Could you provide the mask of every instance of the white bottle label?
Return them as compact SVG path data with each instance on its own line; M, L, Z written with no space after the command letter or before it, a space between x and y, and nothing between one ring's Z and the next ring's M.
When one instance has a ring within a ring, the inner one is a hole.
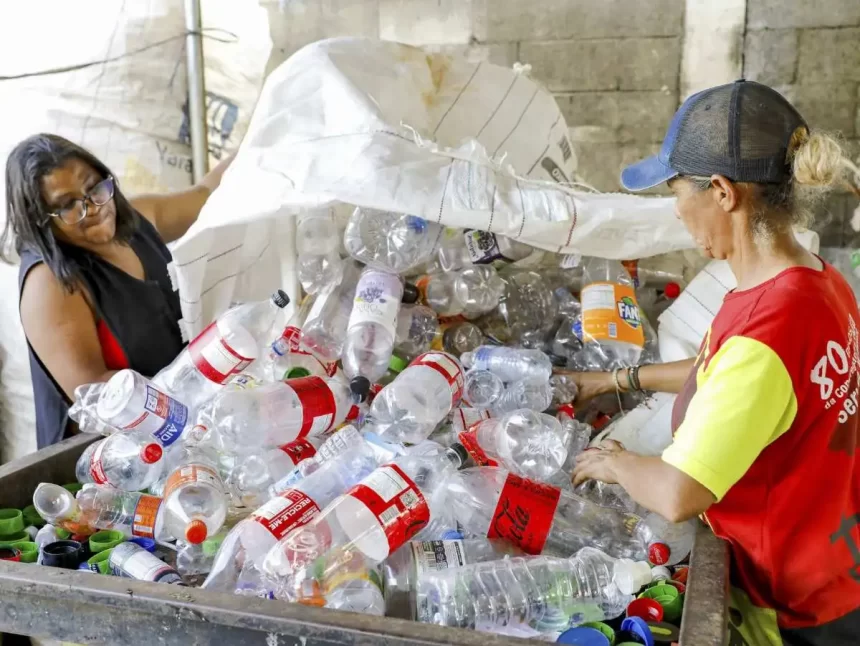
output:
M171 567L158 559L147 551L139 551L134 554L124 561L121 566L124 575L128 578L132 578L138 580L154 582L162 580L172 573L175 575L176 580L180 580Z
M252 513L251 518L271 533L275 539L279 540L292 530L305 525L321 512L319 506L303 492L293 489L288 489L277 496Z
M200 483L210 485L222 491L222 481L216 472L210 467L203 465L196 464L184 466L174 471L169 477L166 482L163 494L164 499L168 497L177 489L183 485L191 483Z
M458 405L462 397L464 382L464 376L463 371L458 362L452 357L443 353L437 352L430 352L422 355L414 360L410 367L422 365L430 368L434 370L444 377L448 384L451 394L451 406L452 408Z
M426 572L433 571L443 571L448 569L461 567L467 564L462 540L436 540L432 541L414 541L410 544L417 573L419 577Z
M382 272L371 271L363 274L357 285L351 314L349 320L348 329L366 322L372 322L378 324L390 333L394 337L402 293L402 285L398 276Z
M179 439L188 421L188 410L186 406L173 398L151 386L147 385L144 409L135 421L122 428L126 430L135 429L151 434L165 447L169 446Z
M460 433L465 431L478 422L488 419L492 417L491 411L483 409L465 408L461 407L456 409L452 417L452 424L455 432Z
M223 337L216 321L211 324L189 344L188 350L193 363L198 370L208 379L216 383L223 384L233 375L242 372L253 361L254 357L245 357L232 348Z

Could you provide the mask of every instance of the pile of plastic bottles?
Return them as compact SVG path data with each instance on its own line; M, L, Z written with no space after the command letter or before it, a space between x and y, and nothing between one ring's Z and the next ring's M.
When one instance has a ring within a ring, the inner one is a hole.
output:
M553 366L605 370L642 361L653 350L654 332L636 299L645 296L653 313L677 293L677 285L643 291L619 262L551 254L488 232L445 229L419 217L355 209L343 228L330 210L303 213L297 224L298 276L306 295L287 321L288 296L279 290L268 301L236 305L211 324L166 368L151 380L125 369L106 383L80 387L70 414L83 432L104 435L81 455L76 471L80 492L45 482L34 492L34 508L47 523L37 539L46 555L64 532L80 543L98 532L118 532L120 542L87 559L100 572L179 585L201 582L206 589L448 625L545 636L585 623L618 617L655 576L651 566L678 565L691 551L693 525L674 525L635 505L622 490L593 483L573 491L569 477L576 455L586 448L595 431L571 405L577 390L570 377L553 374Z

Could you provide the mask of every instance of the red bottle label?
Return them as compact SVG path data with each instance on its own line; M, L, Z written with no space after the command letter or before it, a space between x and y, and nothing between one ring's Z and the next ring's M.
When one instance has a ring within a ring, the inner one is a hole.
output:
M321 365L328 377L334 376L337 370L337 362L324 363L308 352L301 349L301 330L294 326L287 326L283 332L282 337L286 343L290 354L295 354L312 357Z
M313 457L316 453L316 447L305 439L301 439L283 445L277 448L286 453L295 466L305 458Z
M423 365L433 369L445 378L449 385L451 392L452 403L451 404L452 408L456 407L459 403L461 398L464 384L464 376L463 371L456 359L449 355L439 352L428 352L415 359L410 365L410 367Z
M261 525L273 535L275 539L279 540L292 530L304 526L320 513L319 507L312 499L302 492L294 489L288 489L277 496L258 509L251 515L252 519Z
M107 479L106 474L103 467L101 457L106 442L102 439L91 454L90 463L90 474L96 484L107 484Z
M302 406L302 425L298 436L299 440L307 435L317 435L331 428L334 422L336 411L336 402L333 394L327 383L322 378L315 376L287 380L285 383L291 387L297 395Z
M529 554L541 554L550 530L561 493L560 489L509 474L503 487L487 537L492 538L502 538L507 540Z
M211 324L189 344L188 348L192 361L199 371L208 379L216 383L223 384L232 376L242 372L253 361L253 357L244 357L233 349L222 337L216 322Z
M376 517L388 539L389 555L408 541L429 523L430 517L429 507L422 493L415 483L394 463L379 468L354 487L346 494L362 502Z
M498 466L498 462L489 457L479 445L477 439L477 433L474 427L468 430L460 433L458 437L459 441L468 452L477 466Z

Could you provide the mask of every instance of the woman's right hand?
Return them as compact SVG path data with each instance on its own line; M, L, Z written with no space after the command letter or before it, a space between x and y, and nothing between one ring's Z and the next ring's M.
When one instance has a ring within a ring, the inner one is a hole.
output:
M611 392L614 392L615 388L613 377L611 372L581 372L559 369L555 369L554 373L566 375L572 378L577 387L578 392L574 402L576 404L582 404L600 395Z

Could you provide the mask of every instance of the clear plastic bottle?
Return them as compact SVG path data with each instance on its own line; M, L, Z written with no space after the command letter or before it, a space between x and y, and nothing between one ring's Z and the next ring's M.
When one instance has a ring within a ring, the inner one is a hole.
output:
M343 279L340 284L332 286L309 298L309 310L302 329L301 338L301 349L312 354L324 363L336 362L341 356L346 337L347 327L352 311L356 286L361 273L359 264L348 260L345 266Z
M169 477L165 485L163 509L165 530L176 538L191 543L198 544L217 533L223 525L227 515L227 504L224 485L217 468L217 457L201 448L183 447L179 465Z
M370 408L369 416L372 420L374 430L388 441L416 444L427 438L435 428L460 402L464 378L459 361L451 355L439 352L431 352L420 356L390 384L384 387L375 398Z
M494 412L488 409L482 409L465 407L461 406L453 411L451 417L452 431L458 435L481 421L498 417Z
M232 453L243 454L258 452L262 449L274 448L305 437L319 435L343 422L352 406L349 388L341 379L311 376L267 384L250 389L226 388L201 409L197 417L197 425L217 435L221 449Z
M524 380L542 383L548 382L552 373L552 364L546 355L541 351L518 348L485 345L478 347L475 351L464 353L461 357L462 364L468 369L488 370L496 374L504 381L509 383Z
M497 308L476 322L487 336L497 343L504 344L514 343L529 348L542 348L546 339L556 324L557 310L558 305L549 285L537 271L510 267L499 273L506 284L505 293Z
M491 407L499 413L505 413L525 408L540 412L546 410L551 404L553 396L553 391L549 382L541 382L525 379L508 384Z
M465 450L455 444L455 448L439 453L419 455L408 454L380 467L329 505L309 523L285 536L268 553L263 563L263 571L275 582L278 598L298 600L317 597L323 587L313 564L322 556L328 563L337 562L331 557L359 553L373 568L440 517L447 517L445 482L466 458Z
M453 271L474 264L509 263L524 259L533 252L533 248L528 245L504 236L484 231L467 229L463 231L463 236L460 242L452 240L441 246L439 256L444 272Z
M86 525L102 530L113 530L120 531L127 537L137 537L154 538L162 543L174 539L164 530L161 510L163 500L158 497L137 492L122 491L109 486L86 484L77 495L77 502Z
M473 351L487 341L480 328L474 323L461 321L443 325L441 326L442 332L442 337L439 346L433 348L443 350L459 358L464 353Z
M121 430L133 429L137 432L148 433L163 447L168 447L181 438L190 421L187 407L181 402L161 391L148 380L136 372L126 369L114 374L101 390L96 409L98 417L108 424Z
M427 221L419 217L358 207L350 217L344 235L344 245L348 253L354 258L375 269L401 274L428 260L434 251L442 231L442 226Z
M578 387L573 377L569 374L559 373L552 376L549 381L552 392L552 402L556 407L570 404L575 400L578 395Z
M645 343L641 313L636 300L634 282L620 261L589 257L583 264L584 284L581 295L583 318L583 340L586 345L599 345L611 362L605 369L636 365Z
M529 554L550 553L565 557L586 546L594 546L617 558L631 558L635 560L649 560L656 565L675 564L687 557L689 546L680 542L673 544L674 536L658 537L650 524L661 525L654 514L645 519L633 514L601 507L571 492L523 478L498 467L485 466L469 468L459 472L447 482L450 506L454 516L469 532L490 538L506 538Z
M179 356L153 379L154 384L183 403L192 411L216 394L225 383L248 367L250 363L262 355L264 345L269 343L273 335L273 327L282 311L291 301L284 291L278 290L268 301L238 305L220 316L193 340Z
M338 229L332 209L317 209L303 212L298 216L296 230L296 244L297 256L296 269L299 280L306 293L315 294L339 282L343 276L344 264L338 252L339 242Z
M342 355L343 370L349 379L353 396L360 402L365 401L370 391L370 386L385 374L393 351L398 315L403 294L403 281L397 275L369 268L362 273L357 285Z
M478 464L488 464L491 459L512 473L545 483L558 473L566 461L568 453L568 437L558 420L551 416L526 409L520 409L499 417L478 422L460 435L460 441L467 449Z
M408 361L429 350L434 342L440 335L440 327L436 313L428 307L421 305L405 305L400 310L397 321L394 352Z
M62 528L74 534L85 536L95 533L96 529L88 524L73 494L63 487L50 483L40 483L33 494L33 505L38 513L50 526Z
M79 386L75 390L75 398L68 412L70 419L76 422L78 429L82 432L108 436L121 430L103 421L97 414L98 400L106 383L93 383Z
M112 549L109 562L112 572L118 576L144 581L181 585L185 585L177 571L161 560L135 543L125 542L118 545Z
M613 558L597 549L585 547L569 558L538 557L518 557L475 564L425 575L418 581L417 600L417 618L421 622L494 632L511 627L526 626L543 633L548 624L553 632L590 621L600 621L620 616L641 588L652 581L648 563Z
M487 370L470 370L465 375L463 393L463 402L467 405L474 408L488 408L494 405L498 401L505 389L504 382L494 373Z
M564 432L569 437L568 450L568 459L563 470L567 474L571 474L574 464L575 457L587 448L593 433L593 428L589 425L575 419L573 409L570 405L566 405L559 408L557 414L557 418L561 424Z
M472 266L459 271L429 276L424 280L425 298L428 305L441 316L454 316L462 314L467 317L477 317L496 308L505 290L504 282L492 266Z
M583 346L582 318L580 314L573 317L564 317L554 335L551 346L551 350L552 354L565 360L565 362L570 360L576 353L580 352Z
M521 551L511 545L505 540L467 539L420 541L409 542L390 556L383 564L383 586L385 602L386 616L413 620L417 618L416 607L418 583L426 574L444 571L478 563L497 560L507 556L522 555Z
M353 433L348 433L341 438L349 449L316 464L316 468L304 477L283 490L233 528L222 543L209 576L203 584L204 588L228 592L234 591L242 569L250 567L259 568L265 556L285 535L307 523L338 496L372 472L377 466L376 455L353 428ZM349 441L356 438L357 442Z
M145 489L158 480L161 475L163 466L162 460L163 450L160 444L154 441L153 436L145 431L125 431L111 435L88 446L81 455L76 465L76 477L79 483L107 484L126 491L137 491Z

